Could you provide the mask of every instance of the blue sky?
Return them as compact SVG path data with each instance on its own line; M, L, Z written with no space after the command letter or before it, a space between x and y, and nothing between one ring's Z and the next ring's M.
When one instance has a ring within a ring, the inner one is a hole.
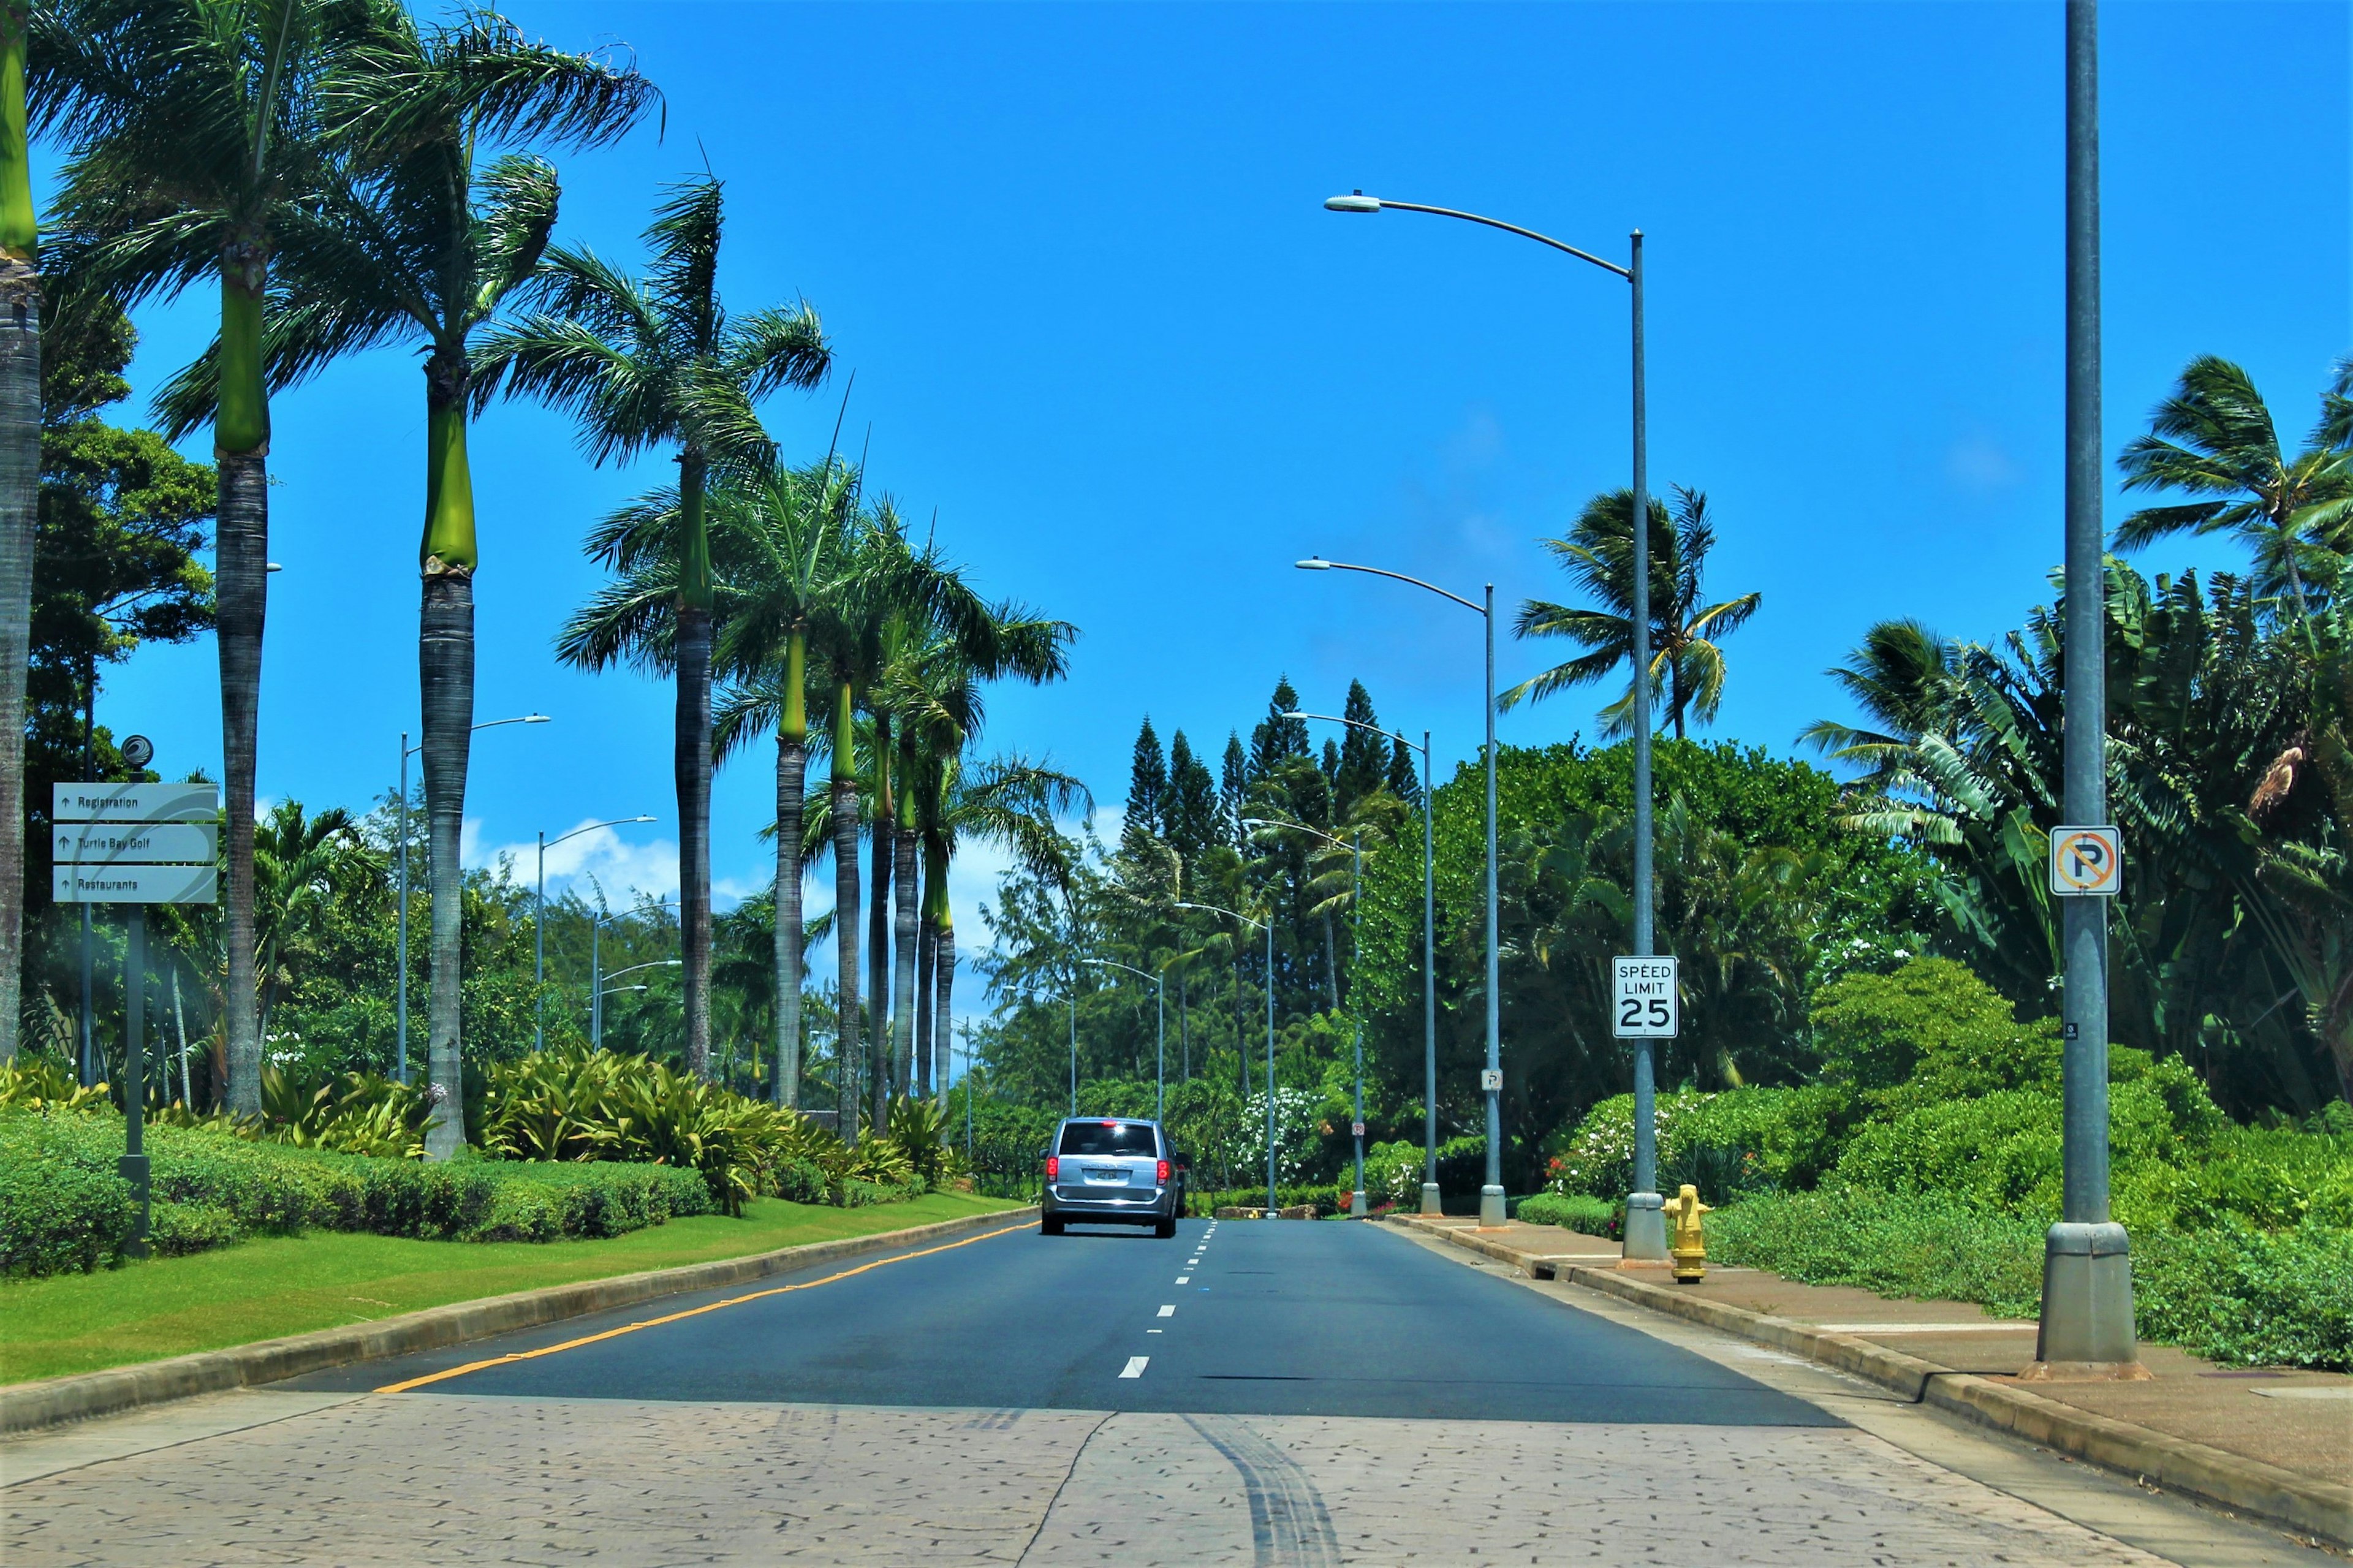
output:
M1409 589L1289 567L1308 552L1381 563L1509 605L1564 591L1534 542L1628 474L1626 289L1606 274L1509 237L1414 215L1331 216L1320 200L1345 189L1489 212L1619 258L1635 226L1649 237L1651 480L1704 488L1722 534L1711 586L1764 594L1762 613L1733 642L1721 734L1786 751L1803 724L1841 710L1821 674L1878 618L1914 615L1955 636L1996 636L2045 593L2061 537L2061 37L2057 4L1208 7L621 5L517 5L523 26L570 47L625 42L667 95L667 133L565 159L563 237L628 261L657 187L708 163L730 183L723 291L739 310L806 296L857 374L849 426L886 488L994 593L1017 596L1082 627L1071 681L995 697L987 741L1073 768L1115 807L1140 716L1216 750L1287 671L1311 706L1333 706L1358 676L1390 724L1434 730L1441 757L1468 755L1479 731L1477 620ZM2330 363L2353 346L2348 7L2337 4L2111 4L2105 8L2105 400L2112 452L2196 353L2239 359L2300 437ZM360 804L391 784L399 731L413 728L424 390L412 356L391 350L338 367L275 408L272 590L262 715L261 791L316 804ZM670 690L626 672L590 677L554 665L553 636L599 580L577 545L591 521L666 469L591 470L555 416L507 405L472 437L481 532L477 716L545 710L556 722L479 736L468 815L478 856L600 818L655 813L659 825L578 841L610 884L675 887ZM156 738L161 766L219 768L216 668L210 642L144 653L107 677L101 720ZM759 882L770 758L752 756L718 783L715 870L724 892ZM203 342L208 300L144 313L140 397ZM771 421L796 456L822 451L842 382L775 402ZM1595 701L1571 696L1505 717L1505 742L1535 744L1593 730ZM2237 563L2230 545L2152 552L2149 568ZM1504 641L1506 682L1560 656ZM957 889L966 929L986 883L979 865Z

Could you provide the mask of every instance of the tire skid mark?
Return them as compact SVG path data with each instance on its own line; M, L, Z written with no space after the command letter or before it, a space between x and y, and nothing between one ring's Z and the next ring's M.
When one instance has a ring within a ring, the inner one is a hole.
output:
M1251 1522L1255 1568L1339 1568L1341 1550L1325 1505L1311 1478L1290 1455L1235 1417L1187 1415L1186 1422L1235 1468L1244 1484Z

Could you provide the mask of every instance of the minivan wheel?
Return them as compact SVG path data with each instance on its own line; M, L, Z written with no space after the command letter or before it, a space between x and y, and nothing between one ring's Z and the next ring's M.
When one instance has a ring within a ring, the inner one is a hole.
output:
M1164 1239L1172 1238L1177 1234L1177 1225L1175 1218L1171 1217L1155 1222L1154 1231L1156 1237Z
M1061 1236L1064 1232L1064 1222L1060 1217L1041 1217L1040 1228L1041 1234L1047 1236Z

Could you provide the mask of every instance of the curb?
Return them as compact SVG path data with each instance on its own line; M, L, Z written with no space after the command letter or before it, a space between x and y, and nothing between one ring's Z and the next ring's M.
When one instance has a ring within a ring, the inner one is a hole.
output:
M1532 1255L1493 1240L1407 1217L1405 1222L1472 1252L1514 1265L1533 1279L1556 1279L1796 1354L1872 1381L1902 1395L2132 1479L2251 1515L2343 1549L2353 1549L2353 1486L2319 1480L2204 1445L2083 1410L1982 1376L1966 1373L1846 1334L1831 1332L1677 1292L1591 1263Z
M736 1285L860 1254L897 1248L973 1230L1034 1220L1039 1209L1031 1205L866 1236L795 1246L759 1254L551 1287L434 1308L381 1320L138 1364L0 1387L0 1436L14 1435L193 1396L271 1382L347 1364L452 1345L665 1296Z

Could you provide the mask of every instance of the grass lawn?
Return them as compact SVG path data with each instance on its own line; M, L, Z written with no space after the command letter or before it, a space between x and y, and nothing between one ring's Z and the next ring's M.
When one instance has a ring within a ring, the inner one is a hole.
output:
M0 1282L0 1382L16 1383L230 1346L545 1286L765 1252L792 1245L867 1235L1018 1206L1009 1200L937 1192L910 1202L849 1209L765 1199L748 1205L744 1217L692 1216L611 1238L541 1244L436 1241L329 1231L255 1240L189 1257L136 1262L101 1272Z

